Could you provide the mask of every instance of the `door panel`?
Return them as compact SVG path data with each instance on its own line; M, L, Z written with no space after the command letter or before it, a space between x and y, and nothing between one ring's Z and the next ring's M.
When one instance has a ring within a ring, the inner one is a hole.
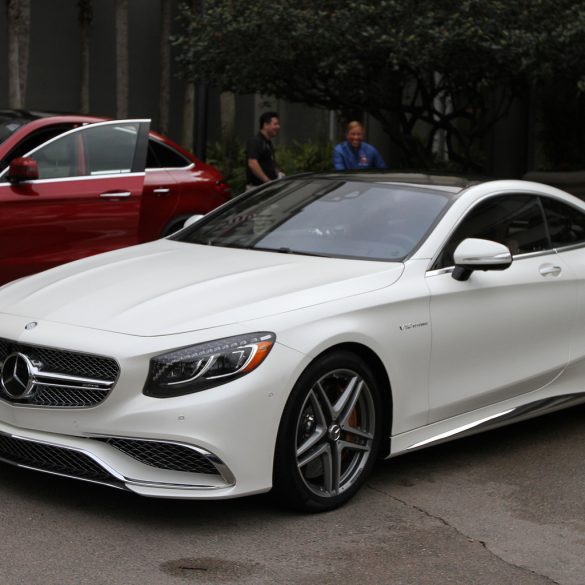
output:
M549 383L562 372L569 360L569 332L576 313L576 294L575 283L567 268L557 254L551 253L543 256L516 259L508 270L497 272L475 271L468 282L457 282L449 273L427 277L431 295L432 355L430 371L430 421L436 421L538 389Z

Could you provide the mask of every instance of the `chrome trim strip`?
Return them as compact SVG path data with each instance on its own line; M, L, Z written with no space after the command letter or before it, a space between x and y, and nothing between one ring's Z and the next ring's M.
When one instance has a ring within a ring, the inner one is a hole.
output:
M88 478L61 473L18 463L0 457L0 461L18 468L30 470L64 478L77 480L99 485L102 485L125 491L130 491L125 484L118 484L115 482L111 482L95 480Z
M574 393L540 400L509 409L491 416L485 417L473 422L439 434L409 446L406 450L413 450L451 440L475 434L539 416L551 413L555 411L571 407L585 402L585 393Z
M580 249L585 248L585 242L581 242L583 243L580 243L564 246L554 248L555 253L561 253L563 252L576 250Z
M189 170L193 168L195 168L195 163L192 162L182 167L149 167L145 168L146 173L147 172L153 172L162 171L169 172L177 170Z
M145 487L161 489L172 489L188 491L189 490L217 490L232 487L236 483L220 486L212 486L192 484L178 484L159 482L150 482L130 479L126 478L125 483L127 485L133 485L139 487Z
M236 481L235 477L231 471L221 459L211 452L197 446L178 441L167 440L138 437L119 436L93 433L87 437L101 440L106 439L117 439L126 440L155 443L179 446L193 451L205 458L217 469L221 477L226 483L226 488L235 485ZM133 458L122 451L127 457Z
M546 250L533 252L529 252L521 254L512 255L513 263L519 262L523 260L543 256L552 256L557 253L557 249L548 249ZM450 267L439 268L441 269L428 270L424 276L428 277L436 276L453 272L455 266L448 266Z
M42 371L35 367L34 366L33 375L36 383L40 383L49 386L65 386L74 388L89 389L98 389L109 390L115 383L115 381L98 380L98 379L80 377L54 372ZM88 388L88 386L97 386L100 388ZM44 382L45 379L54 381L52 382ZM66 383L58 384L59 380Z
M74 177L70 177L46 179L41 179L23 182L26 184L40 184L62 182L82 181L93 180L102 180L109 177L117 178L119 179L122 175L119 173L111 173L107 175L86 175ZM143 172L139 172L137 173L128 173L123 175L125 177L142 177L146 174ZM0 175L0 183L2 183L2 175Z

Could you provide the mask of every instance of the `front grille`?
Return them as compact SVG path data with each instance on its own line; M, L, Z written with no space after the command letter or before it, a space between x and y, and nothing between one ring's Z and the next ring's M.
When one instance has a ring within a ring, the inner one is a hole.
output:
M38 406L69 408L82 408L98 404L104 400L109 391L99 390L84 388L72 388L68 387L37 385L37 392L34 397L34 404Z
M219 471L208 457L189 447L178 444L156 441L116 438L110 438L103 440L108 444L116 448L131 457L147 465L161 469L186 472L219 475Z
M0 338L0 363L10 354L16 352L21 352L41 362L44 370L75 376L82 376L107 381L116 379L119 373L119 367L116 361L112 358L63 350L23 344Z
M11 464L27 466L38 470L90 480L110 483L116 480L109 473L91 458L83 453L63 447L38 443L6 435L0 435L0 459Z
M117 362L112 358L64 350L24 344L0 338L0 368L8 356L17 352L26 356L38 371L33 391L29 397L17 399L9 395L0 384L0 398L16 404L60 408L87 408L101 403L109 394L119 375L120 370Z

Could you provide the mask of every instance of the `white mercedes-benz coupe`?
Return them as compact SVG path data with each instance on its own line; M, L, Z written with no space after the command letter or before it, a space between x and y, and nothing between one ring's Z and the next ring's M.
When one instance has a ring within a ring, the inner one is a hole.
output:
M242 195L169 238L80 260L9 284L0 288L0 460L17 466L127 489L142 495L181 498L228 498L272 490L283 502L305 510L330 510L348 500L365 481L376 459L395 456L430 445L585 401L585 203L555 188L524 181L487 181L424 175L333 173L286 178Z

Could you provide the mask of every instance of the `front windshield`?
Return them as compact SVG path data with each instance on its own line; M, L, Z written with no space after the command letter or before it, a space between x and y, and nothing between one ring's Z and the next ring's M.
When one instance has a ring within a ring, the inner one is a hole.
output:
M208 245L335 257L393 261L401 261L415 250L449 203L449 194L423 187L346 179L342 178L302 178L280 181L240 197L233 202L197 222L189 229L179 232L173 239L185 242Z

